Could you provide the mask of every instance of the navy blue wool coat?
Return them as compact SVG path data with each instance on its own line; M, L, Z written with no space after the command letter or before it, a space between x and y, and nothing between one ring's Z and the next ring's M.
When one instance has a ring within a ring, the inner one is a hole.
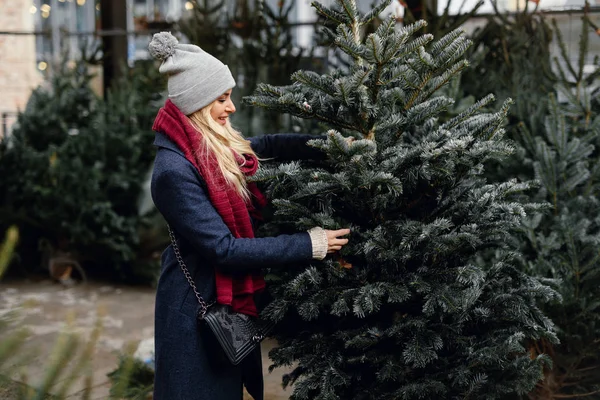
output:
M163 134L157 132L154 144L158 147L151 182L151 192L154 203L176 234L182 256L202 297L209 303L215 300L215 268L222 268L230 273L242 272L263 267L289 264L312 260L312 246L308 232L267 238L235 238L209 200L205 183L198 171L185 157L178 147ZM157 287L155 311L155 358L156 364L154 394L154 400L241 400L244 386L255 400L263 400L263 384L260 348L249 356L238 366L231 366L207 326L198 324L196 317L198 302L176 260L173 250L170 245L163 253L161 271ZM257 137L249 139L259 158L273 158L285 161L323 157L320 152L307 146L305 142L316 137L309 135L281 134Z

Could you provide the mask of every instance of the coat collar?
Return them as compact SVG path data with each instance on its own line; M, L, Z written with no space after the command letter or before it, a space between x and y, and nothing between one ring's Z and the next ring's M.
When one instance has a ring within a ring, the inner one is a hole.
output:
M184 153L182 152L180 148L163 133L161 132L156 132L155 137L154 143L153 143L155 146L165 148L174 151L179 154L185 157Z

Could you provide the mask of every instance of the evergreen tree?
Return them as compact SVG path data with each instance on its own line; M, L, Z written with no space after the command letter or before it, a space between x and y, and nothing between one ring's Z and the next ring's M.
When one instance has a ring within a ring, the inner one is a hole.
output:
M93 92L89 84L91 77L86 60L76 60L74 69L69 67L66 56L61 62L49 85L38 88L33 92L25 111L20 114L12 135L0 141L0 213L2 224L16 224L21 231L23 239L17 251L26 267L35 270L40 264L38 240L44 238L57 250L69 253L94 275L134 279L132 269L146 220L138 212L138 200L142 191L142 185L153 160L153 152L151 123L161 102L155 89L166 82L158 72L148 75L153 69L144 64L126 72L118 88L109 92L106 100L99 99ZM155 271L143 271L143 280L155 279L159 261L155 259Z
M557 281L557 289L563 301L547 304L543 309L557 326L560 344L553 344L542 341L536 344L536 351L550 354L553 362L544 379L531 395L531 399L548 399L564 397L581 398L600 398L600 302L600 171L600 90L597 85L600 74L600 62L597 56L589 62L588 22L585 16L582 20L582 30L577 63L570 62L560 31L555 29L562 53L556 60L559 83L557 88L565 102L559 104L554 95L550 96L544 119L536 118L537 112L520 124L516 143L519 147L517 162L524 177L538 179L541 187L532 196L532 200L548 202L551 210L542 214L536 214L524 221L522 234L515 238L524 255L524 263L530 273ZM592 73L584 73L585 63L596 66Z
M234 55L229 54L231 39L227 26L226 6L224 0L191 0L192 8L185 16L178 21L177 26L178 30L184 34L190 42L199 46L204 50L226 63L236 60Z
M435 42L431 35L414 35L426 23L422 21L398 30L393 19L385 21L376 32L365 37L361 29L388 4L384 2L366 15L359 15L354 0L338 0L332 9L313 2L318 14L337 23L336 31L325 29L335 46L353 59L349 67L321 75L308 71L295 72L291 86L260 85L255 95L247 99L250 104L321 122L330 128L325 137L310 142L324 153L325 160L316 164L290 163L259 171L255 179L265 184L276 208L273 225L281 232L300 231L316 226L332 229L351 227L350 243L339 254L311 264L277 271L269 285L273 298L262 314L279 323L275 335L280 345L270 353L275 366L295 365L283 383L294 383L293 399L500 399L516 393L525 394L541 379L547 356L530 356L528 340L556 341L551 322L540 312L537 303L555 298L555 291L514 267L517 254L503 250L510 231L519 225L527 212L536 210L539 206L514 202L511 197L530 186L513 180L490 184L482 177L486 161L507 156L513 148L502 138L508 102L498 112L481 113L494 97L485 97L456 117L441 121L452 100L439 94L439 89L468 65L462 58L470 43L461 31L454 31ZM498 257L483 269L473 261L482 251L498 251Z
M242 98L253 93L259 81L275 85L284 85L289 84L291 74L298 69L303 61L310 60L314 66L313 49L301 48L294 44L294 28L291 23L290 16L294 9L295 0L281 0L273 7L261 0L256 0L253 5L242 1L237 7L237 16L246 16L247 21L233 19L230 24L238 24L245 36L241 35L242 43L239 53L239 59L235 68L239 76L243 76L239 90L234 92L234 96ZM291 130L292 121L279 113L247 107L239 111L234 118L240 125L245 127L244 131L248 136L256 132L263 133L274 133Z
M529 1L525 1L524 9L516 13L500 13L495 0L491 2L496 12L488 17L486 23L472 34L473 46L469 57L473 65L461 78L463 91L478 98L493 92L501 102L507 98L514 99L514 104L509 111L508 130L511 139L514 132L513 126L527 119L534 113L539 113L538 117L544 118L546 105L537 102L545 103L549 95L554 89L556 78L552 70L552 58L550 49L553 38L553 32L544 15L537 12L537 6L531 10Z

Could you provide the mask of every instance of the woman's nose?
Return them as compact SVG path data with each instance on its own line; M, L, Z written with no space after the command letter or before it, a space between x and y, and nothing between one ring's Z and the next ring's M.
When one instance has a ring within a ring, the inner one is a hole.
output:
M236 109L234 103L231 101L230 100L226 108L226 111L230 113L235 113Z

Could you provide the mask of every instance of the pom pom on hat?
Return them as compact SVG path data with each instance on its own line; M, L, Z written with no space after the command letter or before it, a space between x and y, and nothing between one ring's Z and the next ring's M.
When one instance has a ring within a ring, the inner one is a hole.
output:
M154 58L163 61L175 53L175 46L179 43L177 39L169 32L161 32L153 35L153 37L148 47L150 55Z

